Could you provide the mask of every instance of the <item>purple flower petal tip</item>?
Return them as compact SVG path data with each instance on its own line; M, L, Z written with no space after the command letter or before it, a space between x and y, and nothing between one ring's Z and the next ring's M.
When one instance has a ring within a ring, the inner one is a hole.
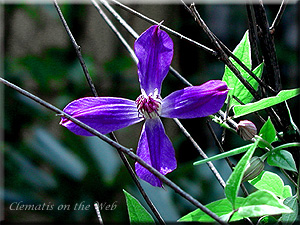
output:
M160 92L162 83L169 70L170 65L173 57L173 41L166 32L159 29L159 26L155 25L149 28L143 33L139 37L136 41L134 47L135 52L138 59L138 73L141 89L144 89L147 94L153 93L154 89L158 89L159 94Z
M181 90L176 91L171 94L162 100L162 107L161 116L171 118L175 118L184 119L191 118L204 117L215 113L220 110L224 103L227 97L228 88L225 82L218 80L211 80L199 86L188 87Z
M106 134L111 132L133 124L144 119L139 117L135 102L134 101L122 98L104 97L86 97L74 101L70 103L65 107L63 111L91 127L95 129L101 133ZM89 132L75 124L71 121L63 117L60 122L61 125L64 126L74 133L78 135L91 136Z
M171 142L165 133L163 125L160 119L156 118L157 119L147 119L144 125L138 146L137 155L142 158L145 162L153 167L157 170L164 175L176 169L177 165L175 155L175 151L173 147ZM162 183L159 178L158 178L138 163L136 163L135 169L138 176L149 183L154 186L162 187Z

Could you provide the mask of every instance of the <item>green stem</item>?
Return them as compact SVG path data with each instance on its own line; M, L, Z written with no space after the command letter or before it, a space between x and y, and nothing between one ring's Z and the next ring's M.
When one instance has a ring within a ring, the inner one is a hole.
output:
M298 142L291 142L293 143L289 143L278 146L273 149L273 151L281 150L281 149L293 147L300 147L300 143Z
M213 156L209 158L198 161L192 164L195 165L199 165L207 162L216 160L221 159L235 155L245 152L254 144L248 144L250 145L243 146L226 152Z
M229 126L226 122L227 121L224 121L217 116L215 115L209 115L209 116L214 122L218 124L222 127L227 129L233 132L234 133L236 133L236 130L235 130Z

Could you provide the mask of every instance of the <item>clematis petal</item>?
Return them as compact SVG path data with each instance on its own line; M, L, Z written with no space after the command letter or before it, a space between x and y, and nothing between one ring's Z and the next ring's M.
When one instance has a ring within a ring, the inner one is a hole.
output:
M163 80L167 74L173 57L173 44L172 40L166 32L159 29L159 26L156 25L152 26L139 36L135 43L134 48L137 57L139 61L138 64L138 73L141 89L144 89L147 95L154 92L154 88L158 88L158 94L160 94L161 86Z
M222 81L218 80L211 80L199 86L188 87L181 90L176 91L172 93L162 100L162 105L161 116L163 117L185 119L189 118L204 117L213 114L220 110L223 105L225 101L227 96L228 90L226 83Z
M164 175L176 169L177 165L175 156L175 152L171 142L165 133L163 125L159 117L154 119L147 119L143 127L137 150L137 155L150 165L156 169L162 174ZM160 187L162 186L162 182L154 175L138 163L136 163L135 168L137 175L142 179L146 181L152 185Z
M106 97L86 97L74 101L70 103L65 107L63 111L100 132L101 133L105 134L133 124L144 119L139 117L136 105L134 101L122 98ZM71 121L65 118L61 119L60 124L64 126L74 133L78 135L90 136L91 134L85 130L75 124Z

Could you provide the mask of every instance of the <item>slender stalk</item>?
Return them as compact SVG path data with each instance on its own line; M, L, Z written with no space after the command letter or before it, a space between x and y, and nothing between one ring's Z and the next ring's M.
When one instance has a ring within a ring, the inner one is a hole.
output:
M54 1L54 5L64 26L71 41L73 46L75 49L77 56L79 60L84 73L90 87L94 96L98 96L97 92L90 76L87 68L81 53L81 49L79 45L78 45L69 28L59 6L58 5L56 0L52 0Z
M212 128L210 123L208 119L207 121L207 125L212 134L217 146L218 146L218 147L220 151L220 152L224 153L225 152L215 133ZM227 156L226 158L225 156L225 159L227 163L233 172L234 166L234 165ZM246 188L242 182L241 185L240 185L243 192L245 196L248 196L249 194Z
M283 170L285 169L280 168L281 172L286 176L295 187L297 187L297 184L286 171L287 170Z
M100 224L101 225L105 224L103 222L103 221L99 208L99 203L97 202L95 202L94 205L95 210Z
M226 45L225 45L212 33L220 45L223 49L226 54L236 61L236 63L240 65L249 75L257 81L260 86L265 88L270 91L270 92L274 94L276 93L275 90L264 82L251 71L247 66L228 49Z
M117 149L120 156L128 171L132 178L134 182L141 194L150 209L153 213L160 224L166 224L158 211L141 185L138 179L136 174L131 166L128 161L128 160L123 152ZM111 139L117 142L117 140L113 132L112 131L109 135Z
M136 64L138 61L138 60L133 50L130 46L117 29L113 24L111 21L100 7L96 2L95 0L91 0L92 3L97 10L98 12L108 25L113 32L114 32L125 47L130 54L130 55L135 62Z
M296 185L297 190L296 193L298 200L299 203L300 201L300 168L299 166L298 173L297 186Z
M218 139L208 119L207 121L207 125L214 139L216 144L218 147L220 151L220 152L224 153L225 152L222 146L222 145ZM235 165L232 163L228 157L225 157L225 159L227 163L233 172L233 170Z
M111 6L108 2L109 1L103 0L99 0L100 3L115 17L124 28L128 31L130 35L136 39L139 37L139 34L124 20Z
M31 99L50 110L54 112L58 115L67 119L89 132L93 135L99 138L119 150L126 154L131 158L137 162L161 180L165 184L171 188L180 195L195 206L200 209L216 221L222 224L228 224L221 220L218 216L203 205L200 202L184 191L177 185L154 168L148 164L138 156L133 153L132 149L127 148L107 137L96 130L85 124L61 110L49 103L36 96L25 90L19 87L0 77L0 82L9 87L13 89L23 95Z
M184 134L191 142L195 148L204 159L207 159L208 157L205 153L200 147L197 143L192 137L189 132L188 132L177 118L175 118L173 119L178 126L182 131ZM212 162L207 162L207 164L215 176L222 187L223 188L225 188L226 185L224 180L223 179L220 174L215 167Z
M234 129L235 131L237 128L237 124L234 120L227 118L226 121L229 122ZM218 114L224 119L225 117L225 113L224 112L220 110L219 112L218 110Z
M282 2L280 6L279 11L278 11L276 16L270 28L269 29L271 34L275 34L274 33L277 27L278 26L284 12L286 8L286 6L288 2L288 0L282 0Z
M295 147L299 147L300 142L299 144L299 142L293 142L291 143L283 144L279 146L273 148L273 151L275 151L288 148ZM297 150L296 148L295 150Z
M120 157L132 178L138 189L151 210L156 217L160 224L165 224L165 223L158 211L144 190L141 185L133 169L127 159L124 153L117 149ZM54 3L57 10L66 30L71 40L76 51L78 50L76 42L67 24L61 11L59 6L55 0L54 1ZM95 88L94 87L93 83L91 78L87 72L86 75L87 80L90 85L91 90L95 97L97 97L98 96ZM81 56L81 54L77 54L78 57L81 63L83 70L83 71L87 71L85 64L83 58L79 56ZM112 131L109 135L111 139L117 142L118 142L117 138L113 132Z

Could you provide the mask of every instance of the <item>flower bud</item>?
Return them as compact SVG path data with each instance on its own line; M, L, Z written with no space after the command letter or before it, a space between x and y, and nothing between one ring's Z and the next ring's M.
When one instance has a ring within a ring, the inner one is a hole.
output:
M248 164L243 177L242 182L254 179L256 177L263 171L264 167L264 162L260 157L254 156L254 158L253 156Z
M257 133L257 129L255 125L250 121L246 120L242 120L238 123L237 128L237 133L245 140L251 140Z

